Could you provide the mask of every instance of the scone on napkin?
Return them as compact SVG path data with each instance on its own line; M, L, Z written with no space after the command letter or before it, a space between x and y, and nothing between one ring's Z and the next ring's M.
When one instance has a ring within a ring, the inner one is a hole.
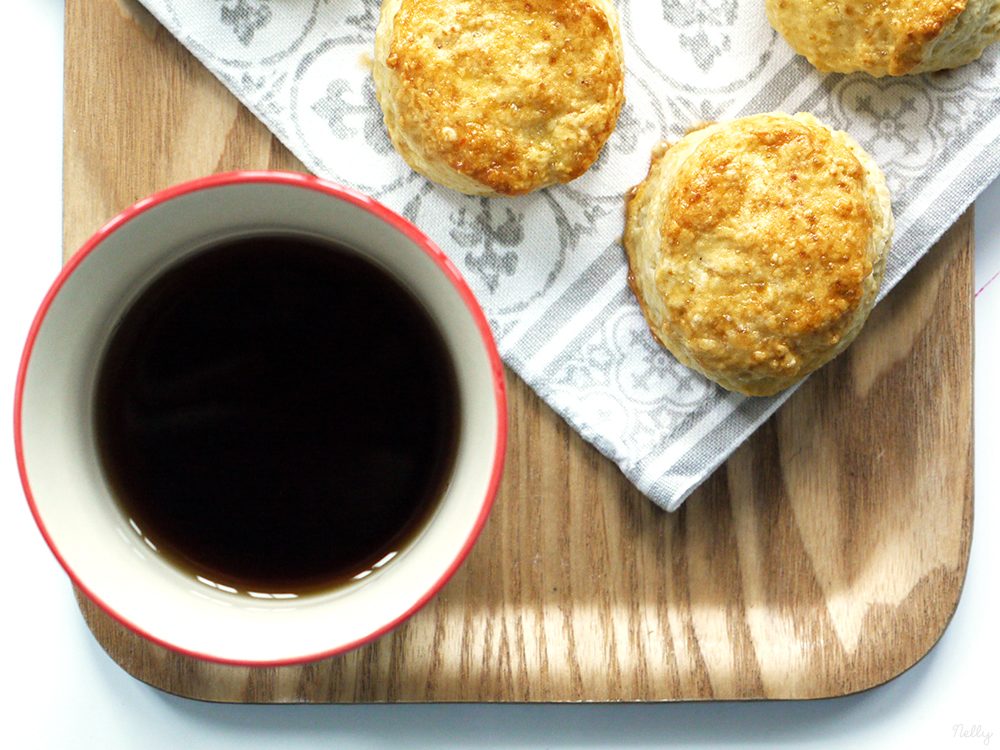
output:
M871 157L846 133L830 130L811 115L771 113L703 127L655 154L647 179L634 190L628 202L624 241L630 268L629 281L654 336L682 363L730 390L750 395L772 395L794 384L841 352L858 335L874 304L881 282L894 225L886 179Z

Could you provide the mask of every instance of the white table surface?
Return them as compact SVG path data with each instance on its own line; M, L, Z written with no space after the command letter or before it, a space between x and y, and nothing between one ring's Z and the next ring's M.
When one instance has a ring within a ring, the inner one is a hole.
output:
M178 699L143 685L120 670L97 645L77 612L69 582L44 544L29 515L17 475L10 428L0 431L0 575L5 582L0 628L0 748L256 748L491 747L594 748L776 746L879 748L909 747L968 748L1000 744L1000 509L996 501L1000 475L1000 393L996 379L1000 366L1000 279L988 284L1000 271L1000 185L998 181L977 200L975 284L977 291L975 351L975 527L969 571L957 613L940 642L925 659L898 679L864 694L823 701L611 706L223 706ZM32 315L59 267L61 238L62 0L13 0L0 27L0 57L4 84L2 174L3 247L0 256L0 392L11 404L18 359Z

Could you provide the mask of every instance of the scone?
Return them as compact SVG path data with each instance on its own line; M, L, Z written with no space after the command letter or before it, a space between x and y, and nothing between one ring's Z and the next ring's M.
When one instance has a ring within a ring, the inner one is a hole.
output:
M819 70L845 73L863 71L877 77L921 73L957 67L977 59L988 45L1000 39L1000 0L886 0L875 3L864 0L766 0L767 15L772 25L798 53L804 56Z
M888 190L882 173L869 155L846 133L830 130L810 114L770 113L706 126L655 152L647 179L629 194L623 240L629 264L629 281L654 336L680 361L728 389L750 395L771 395L790 386L837 355L857 336L874 303L881 281L894 227Z
M433 181L470 195L521 194L576 178L591 166L614 128L623 102L624 66L617 12L608 0L384 0L377 30L373 71L376 92L393 145L412 168Z

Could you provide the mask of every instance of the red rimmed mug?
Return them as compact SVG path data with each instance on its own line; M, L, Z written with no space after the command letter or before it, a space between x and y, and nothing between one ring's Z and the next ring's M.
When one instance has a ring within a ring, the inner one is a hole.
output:
M30 508L47 543L74 583L110 616L153 642L202 659L241 665L276 665L305 662L348 651L389 631L429 601L462 563L485 524L500 480L506 441L506 403L503 371L487 321L465 282L446 256L413 225L367 196L310 176L283 172L240 172L212 176L167 189L131 206L102 228L70 259L47 294L32 325L22 358L15 395L15 444L21 478ZM295 598L251 598L200 584L147 546L120 509L102 473L93 430L93 396L102 352L129 303L155 278L186 255L234 237L269 233L300 233L323 238L362 255L393 275L422 303L442 333L457 376L461 417L454 466L431 519L392 563L359 581Z

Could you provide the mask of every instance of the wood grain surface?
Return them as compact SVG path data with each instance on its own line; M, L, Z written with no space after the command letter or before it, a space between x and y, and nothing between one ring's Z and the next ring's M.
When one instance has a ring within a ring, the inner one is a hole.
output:
M347 655L300 667L249 669L205 664L146 643L78 596L87 623L112 658L140 680L181 695L220 701L287 702L538 701L649 701L695 699L810 698L850 693L883 683L918 661L938 639L957 605L968 558L972 522L971 211L874 313L863 335L848 352L815 376L675 514L665 514L637 492L610 463L578 437L515 376L509 373L511 435L507 469L494 513L470 559L434 601L392 634ZM127 0L66 0L65 244L70 251L120 209L156 189L210 172L241 168L303 168L231 95L139 7Z

